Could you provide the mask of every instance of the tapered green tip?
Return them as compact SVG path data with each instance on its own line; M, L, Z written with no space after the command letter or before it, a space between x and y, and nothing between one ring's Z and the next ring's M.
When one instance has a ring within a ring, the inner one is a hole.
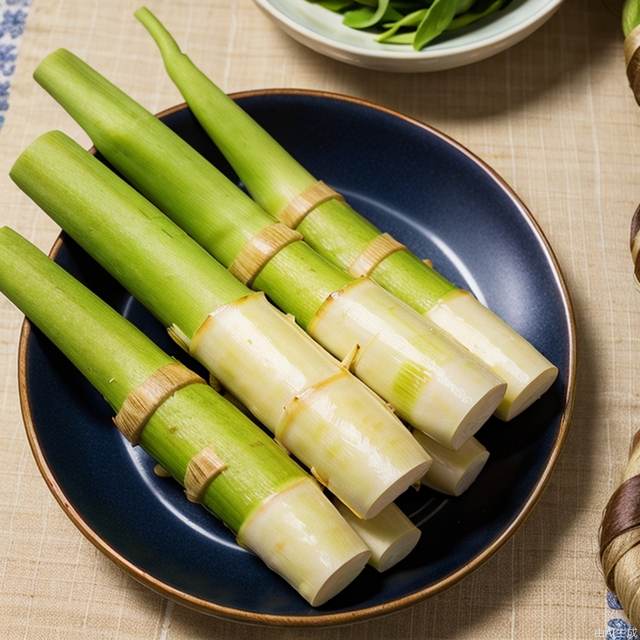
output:
M134 17L135 17L140 20L144 16L147 14L151 14L150 10L145 6L144 5L140 7L134 12Z
M150 10L143 6L134 12L135 17L146 29L156 43L165 62L167 64L171 56L180 55L181 51L176 41L162 23Z

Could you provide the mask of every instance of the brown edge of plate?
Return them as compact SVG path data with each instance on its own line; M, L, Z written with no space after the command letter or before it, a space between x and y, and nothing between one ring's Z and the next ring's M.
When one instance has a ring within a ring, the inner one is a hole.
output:
M490 558L516 531L532 511L548 482L565 440L573 410L576 372L576 329L572 303L557 259L544 233L529 210L502 177L465 147L431 126L393 110L362 99L331 92L299 89L268 89L247 91L230 94L233 99L273 95L299 95L323 97L359 105L399 118L438 137L465 155L487 173L504 191L523 215L541 242L560 288L569 327L569 372L564 407L557 437L544 471L520 512L501 534L482 551L461 568L420 590L382 604L353 611L307 616L294 616L263 614L223 606L198 598L173 587L143 571L116 551L90 527L70 503L55 478L40 447L32 417L27 384L28 378L26 356L31 329L29 321L25 319L20 333L18 357L18 378L21 409L28 441L39 470L51 492L68 517L87 539L116 564L137 580L154 591L183 605L201 612L248 623L287 626L322 626L352 623L391 613L414 604L441 592L455 584ZM56 257L63 243L61 234L56 240L49 254L51 260ZM186 108L183 103L156 114L161 118Z

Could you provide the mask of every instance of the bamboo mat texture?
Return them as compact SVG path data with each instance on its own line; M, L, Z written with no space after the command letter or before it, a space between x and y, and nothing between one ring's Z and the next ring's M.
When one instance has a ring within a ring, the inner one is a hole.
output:
M436 74L395 75L352 68L309 51L282 34L247 0L153 0L149 6L163 19L196 62L228 91L268 87L297 87L330 90L362 97L415 116L447 132L491 164L522 196L549 237L565 273L574 302L579 336L579 376L574 420L565 450L542 500L516 536L484 566L448 592L397 614L349 627L315 630L257 628L206 617L168 602L134 582L88 543L58 508L37 471L25 438L18 402L16 352L21 316L4 298L0 302L0 635L1 639L111 639L340 640L459 640L632 638L619 613L608 604L597 561L597 532L602 510L624 461L631 436L640 426L640 294L634 290L628 246L629 220L639 200L640 112L626 84L619 24L620 1L568 0L551 21L523 43L498 56L473 66ZM164 71L149 38L131 16L138 3L127 0L26 0L27 22L0 139L0 219L46 250L59 231L8 179L7 173L14 158L37 134L59 127L88 147L88 138L30 77L41 57L61 45L74 51L154 112L182 101ZM3 3L12 12L22 0L8 0Z

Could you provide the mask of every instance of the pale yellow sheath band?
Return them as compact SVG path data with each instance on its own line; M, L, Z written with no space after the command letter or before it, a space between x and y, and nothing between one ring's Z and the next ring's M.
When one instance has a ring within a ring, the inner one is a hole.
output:
M324 182L318 181L293 198L276 216L280 221L294 230L311 211L321 204L330 200L335 199L343 201L344 199L342 195L335 191Z
M387 233L382 233L371 241L349 267L348 272L352 277L366 277L385 259L394 252L406 249L405 245L399 242Z
M281 249L294 242L302 239L301 234L281 223L276 223L263 229L247 241L229 267L229 271L245 285L250 286L254 279L269 260L277 254Z
M155 372L140 385L129 393L113 421L122 434L133 444L137 444L145 425L159 406L178 390L192 384L206 384L202 378L178 362L172 362L162 367Z
M186 496L190 502L201 502L206 491L211 482L228 467L219 457L211 447L206 447L190 459L187 467L184 479L184 484Z
M640 104L640 26L636 26L632 31L625 39L624 44L624 53L628 80L637 102Z

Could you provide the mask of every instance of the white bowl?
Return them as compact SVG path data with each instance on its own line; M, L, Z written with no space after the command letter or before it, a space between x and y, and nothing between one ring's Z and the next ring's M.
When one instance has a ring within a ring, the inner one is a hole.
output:
M496 54L521 41L539 27L558 9L563 0L513 0L507 8L459 32L450 35L418 52L413 50L409 45L392 45L377 43L372 33L345 27L342 23L342 16L306 0L254 0L259 7L294 39L313 50L346 63L378 70L410 73L442 70L476 62Z

